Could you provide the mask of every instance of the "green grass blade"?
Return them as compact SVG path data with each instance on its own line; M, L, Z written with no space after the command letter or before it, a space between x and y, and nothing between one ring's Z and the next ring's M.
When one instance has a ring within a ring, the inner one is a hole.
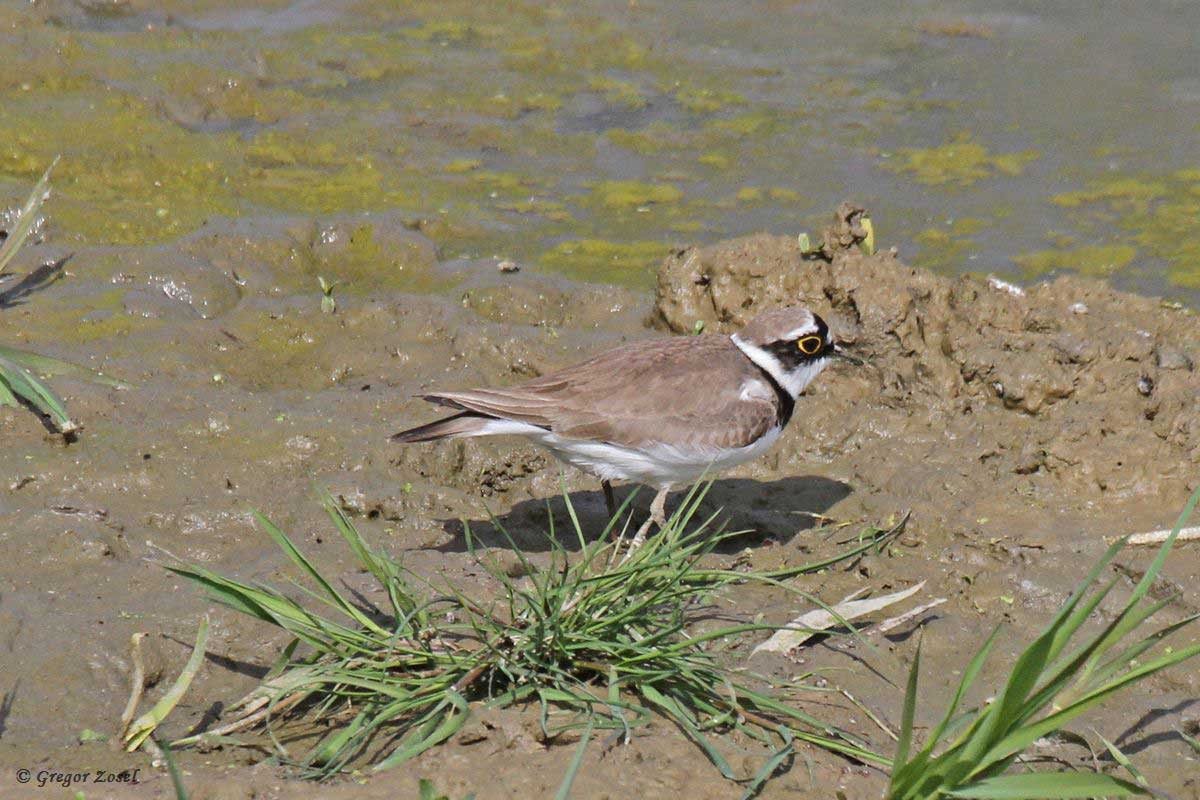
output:
M793 749L794 737L788 728L781 726L777 731L783 739L783 745L774 753L757 773L752 778L745 791L741 796L740 800L752 800L758 793L766 782L785 761L793 755Z
M566 488L565 477L561 472L558 479L567 510L581 553L586 549L586 541L583 533L583 529L570 498L569 493ZM551 530L551 538L554 542L553 532ZM550 515L551 522L554 516Z
M290 663L296 649L300 642L300 638L293 638L284 648L271 667L263 677L263 682L268 682L282 674Z
M912 760L907 762L898 758L894 760L895 767L889 784L893 789L908 785L915 777L925 772L934 750L950 726L966 692L976 679L994 646L1001 628L997 626L969 663L942 718L929 734L925 745Z
M48 195L50 174L59 161L57 155L29 195L12 229L7 232L7 237L0 247L0 275L4 275L10 262L23 244L34 226L38 211Z
M1200 644L1176 651L1129 671L1120 677L1090 692L1069 705L1035 722L1019 728L995 743L979 761L980 766L999 761L1021 751L1043 736L1062 727L1073 719L1121 689L1146 678L1162 670L1200 654Z
M351 630L316 616L289 599L277 593L244 585L221 577L203 568L190 565L164 565L166 569L201 585L212 599L218 602L286 630L322 652L338 649L340 643L346 640L371 641Z
M582 764L584 754L593 730L593 723L590 719L581 737L581 738L571 762L555 795L555 800L568 800L575 779Z
M1132 762L1116 745L1101 735L1097 733L1097 735L1116 763L1122 766L1134 779L1136 783L1140 786L1148 788L1148 784L1142 773L1136 767Z
M1071 798L1120 797L1150 794L1144 788L1123 780L1099 773L1033 773L1006 775L974 782L958 789L945 792L946 796L956 798L974 798L978 800L1067 800Z
M381 584L386 584L390 576L387 569L366 544L352 522L327 489L321 488L318 492L319 500L342 537L347 543L361 564L379 580Z
M155 743L159 748L161 752L169 773L176 800L189 800L189 796L183 782L182 776L170 745L165 742L159 741L155 739Z
M1193 493L1167 538L1160 547L1155 558L1135 587L1128 601L1121 618L1133 616L1137 606L1150 590L1155 580L1165 564L1168 555L1180 531L1186 524L1200 501L1200 487ZM1111 629L1097 650L1098 654L1102 653L1136 626L1141 621L1120 619ZM1125 541L1124 537L1117 543L1123 545Z
M94 370L63 360L27 351L0 345L0 355L36 373L54 376L67 376L120 389L130 389L129 384Z
M931 752L946 730L960 705L965 694L978 676L982 669L994 646L1001 628L997 626L981 648L977 652L964 672L953 697L944 716L930 733L929 741L924 749Z
M465 723L471 714L466 700L456 691L450 690L446 692L446 701L453 709L446 714L438 726L428 735L395 752L373 767L372 771L377 773L404 762L414 757L454 735Z
M16 397L9 388L5 379L5 374L2 368L0 368L0 406L18 407L19 403Z
M913 730L921 656L922 638L918 642L912 665L909 672L903 706L901 726L894 759L894 764L903 765L907 763L913 736Z
M342 596L303 555L285 534L266 517L257 511L253 511L253 516L262 528L297 566L301 568L321 589L337 608L364 627L379 634L387 635L388 633Z
M1160 643L1169 636L1200 619L1200 614L1193 614L1178 621L1162 627L1097 667L1092 674L1092 681L1098 683L1105 682L1118 672L1128 666L1131 662L1140 658L1144 653Z
M65 432L75 430L77 426L69 419L64 404L50 388L43 383L27 368L4 356L0 356L0 379L6 383L10 394L17 394L31 403L40 411L50 416L58 427Z
M698 729L687 713L674 698L664 695L651 685L647 684L638 687L641 693L649 702L658 707L695 743L701 748L723 776L730 780L734 780L734 774L728 763Z
M961 747L945 777L950 785L990 768L996 760L983 757L997 737L1003 737L1020 717L1028 696L1049 665L1053 662L1075 632L1085 622L1086 614L1076 613L1088 590L1120 549L1118 542L1112 546L1077 587L1054 618L1037 638L1018 657L1003 688L992 705L960 739Z
M345 727L337 729L316 747L305 764L325 765L338 761L340 755L345 755L347 749L351 747L355 738L359 736L372 716L371 709L365 709L357 714Z

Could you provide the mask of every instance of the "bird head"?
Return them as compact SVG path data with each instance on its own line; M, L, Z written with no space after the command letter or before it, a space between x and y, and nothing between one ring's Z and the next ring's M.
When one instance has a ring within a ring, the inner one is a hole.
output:
M835 360L843 360L849 363L862 364L861 360L846 352L844 346L836 341L824 319L806 308L799 306L787 306L769 310L758 315L740 331L730 337L748 358L774 378L793 398L798 397L817 375Z

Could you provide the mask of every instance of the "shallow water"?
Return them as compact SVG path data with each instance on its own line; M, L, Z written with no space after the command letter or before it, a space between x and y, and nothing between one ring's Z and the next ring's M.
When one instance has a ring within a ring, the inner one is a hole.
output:
M839 199L851 197L871 208L881 237L914 263L947 272L994 272L1023 282L1060 269L1109 276L1120 286L1196 303L1200 293L1200 6L1190 3L1039 4L1016 2L875 3L590 2L558 7L526 2L497 9L471 3L267 2L248 9L231 2L12 4L0 10L0 42L8 62L0 83L0 191L15 198L59 152L54 233L62 238L129 244L165 241L227 217L402 210L436 240L444 255L512 258L590 280L648 287L653 268L672 245L768 230L786 232L813 228Z

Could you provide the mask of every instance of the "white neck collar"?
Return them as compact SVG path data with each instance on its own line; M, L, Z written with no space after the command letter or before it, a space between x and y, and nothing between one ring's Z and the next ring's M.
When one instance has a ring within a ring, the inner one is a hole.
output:
M730 336L732 342L754 363L774 378L777 383L795 400L828 364L829 359L823 358L808 364L803 364L790 371L786 370L780 360L763 348L744 341L735 333Z

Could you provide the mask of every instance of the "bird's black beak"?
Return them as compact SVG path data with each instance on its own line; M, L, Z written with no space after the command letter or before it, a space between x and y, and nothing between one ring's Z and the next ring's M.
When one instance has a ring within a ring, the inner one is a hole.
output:
M860 366L864 364L863 360L849 353L841 343L833 343L832 350L834 357L848 362L853 365Z

